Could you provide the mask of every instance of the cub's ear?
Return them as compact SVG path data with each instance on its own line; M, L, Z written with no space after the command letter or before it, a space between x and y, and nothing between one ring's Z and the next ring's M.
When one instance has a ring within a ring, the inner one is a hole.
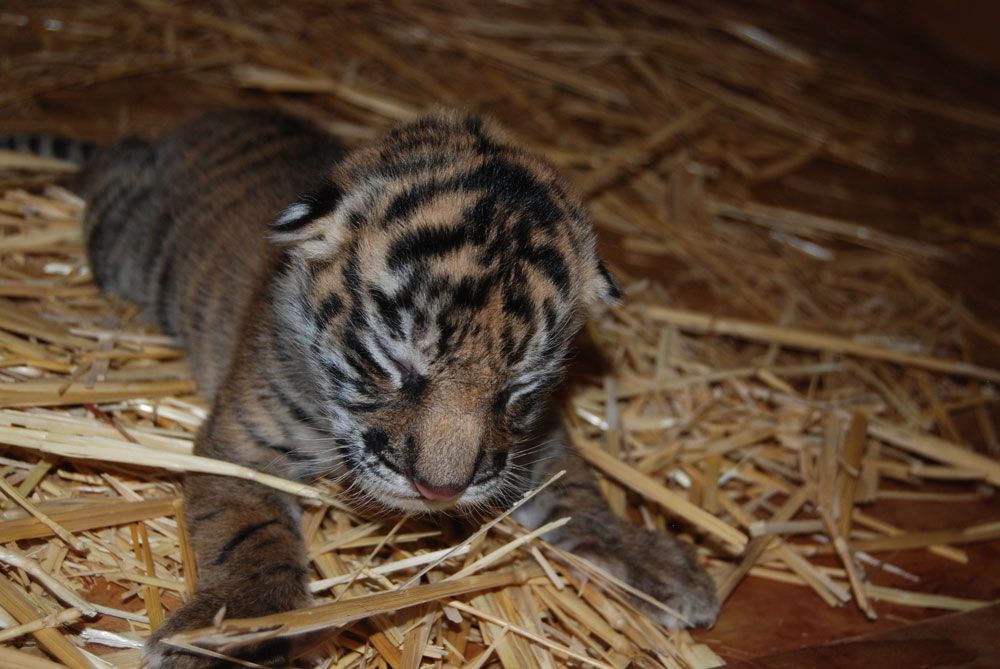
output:
M587 291L587 302L589 306L594 307L599 303L610 304L617 304L622 296L622 292L618 283L612 275L603 260L597 259L596 270L588 282Z
M314 237L322 231L317 229L322 220L332 214L343 197L343 193L333 182L327 182L301 196L292 204L285 209L271 225L271 239L278 244L288 244L304 241Z
M598 271L604 281L601 297L605 302L611 304L619 302L623 294L620 286L609 270L605 262L601 258L598 261Z

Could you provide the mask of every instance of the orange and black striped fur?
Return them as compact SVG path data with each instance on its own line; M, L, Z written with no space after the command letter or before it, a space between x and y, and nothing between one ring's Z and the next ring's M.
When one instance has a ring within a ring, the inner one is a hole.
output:
M346 153L328 136L302 121L271 113L219 113L196 119L154 142L133 139L102 151L81 173L76 187L88 202L85 236L93 273L102 289L135 301L166 332L181 339L212 411L196 442L195 453L230 460L289 478L340 477L355 503L408 511L501 508L559 468L569 470L566 479L520 512L521 521L534 526L566 514L575 520L548 539L589 556L699 625L712 623L718 608L713 585L687 546L672 537L636 529L609 512L586 468L568 448L544 400L559 378L567 346L594 304L615 299L618 290L597 256L590 219L564 180L546 162L516 147L494 124L473 116L442 111L397 127L366 148ZM208 625L224 605L228 617L255 616L308 604L306 562L294 500L272 489L232 478L192 474L185 479L186 507L199 567L198 591L152 638L145 655L150 667L202 667L213 661L167 648L158 640L180 630ZM289 648L271 644L244 651L247 659L280 667ZM666 625L681 622L653 609Z

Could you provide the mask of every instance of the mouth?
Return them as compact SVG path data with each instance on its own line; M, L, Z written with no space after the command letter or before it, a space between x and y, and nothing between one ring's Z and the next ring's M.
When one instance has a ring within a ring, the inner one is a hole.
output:
M497 478L484 482L474 482L467 488L436 488L385 467L375 457L353 463L353 484L348 487L348 493L358 504L369 507L373 503L387 510L418 514L445 512L480 506L493 503L496 491Z
M457 508L467 499L465 493L442 499L431 499L422 494L417 486L402 476L394 475L390 472L386 473L366 467L363 472L355 476L354 496L361 502L374 502L388 510L416 513L441 512Z
M384 505L400 511L417 513L436 512L442 512L456 509L460 507L459 499L447 500L433 500L427 499L419 495L396 495L384 501Z

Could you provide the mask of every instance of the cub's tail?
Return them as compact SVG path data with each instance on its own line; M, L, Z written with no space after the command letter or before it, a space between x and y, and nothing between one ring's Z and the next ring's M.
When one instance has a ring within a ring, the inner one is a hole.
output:
M58 159L83 166L91 162L100 151L100 146L95 143L83 140L61 136L41 134L15 134L13 135L0 135L0 150L5 150L36 155L41 157Z

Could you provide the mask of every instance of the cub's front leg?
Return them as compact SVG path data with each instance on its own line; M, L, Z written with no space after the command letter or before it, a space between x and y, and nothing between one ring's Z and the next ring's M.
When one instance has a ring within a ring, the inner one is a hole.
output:
M227 477L196 474L187 476L184 482L185 513L197 559L198 583L195 595L168 618L147 643L143 658L148 669L201 669L229 666L206 656L191 654L162 643L162 639L179 632L212 625L213 619L224 606L226 618L255 617L308 605L305 550L298 526L298 506L289 496L258 484ZM240 649L235 656L266 666L283 667L288 665L290 647L283 640ZM222 444L213 441L211 422L199 439L204 441L196 451L217 456Z
M555 428L547 441L550 457L541 459L533 480L539 484L557 471L566 470L566 475L540 493L516 513L517 520L533 528L561 517L572 516L571 522L545 536L546 540L591 561L632 586L680 613L687 623L639 599L633 600L637 608L667 627L673 628L710 626L715 621L720 607L713 580L699 563L692 547L671 535L638 528L614 514L604 500L588 466L579 454L569 446L562 428Z

